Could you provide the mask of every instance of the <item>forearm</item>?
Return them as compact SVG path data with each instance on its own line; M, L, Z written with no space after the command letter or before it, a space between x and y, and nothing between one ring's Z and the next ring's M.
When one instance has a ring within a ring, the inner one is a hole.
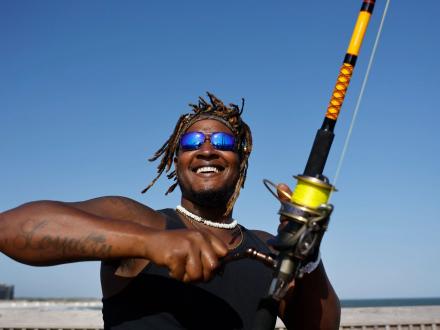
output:
M289 295L287 299L288 303L283 303L281 307L281 312L285 323L288 329L306 329L335 330L339 329L340 317L340 307L339 300L331 284L328 279L323 266L322 262L317 269L311 273L306 275L301 279L296 280L295 287Z
M115 258L136 257L144 257L146 253L144 243L153 230L135 223L102 218L68 206L64 203L44 201L26 204L12 210L0 214L0 251L20 262L33 265L50 265L85 260L103 260Z

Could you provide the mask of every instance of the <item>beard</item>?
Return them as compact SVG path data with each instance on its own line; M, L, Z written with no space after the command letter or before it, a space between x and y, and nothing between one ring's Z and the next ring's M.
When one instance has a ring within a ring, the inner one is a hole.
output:
M235 189L235 185L236 181L232 184L226 185L218 189L207 189L196 191L191 186L187 187L179 182L178 179L179 186L183 196L195 204L199 205L203 207L212 208L226 208L226 206Z

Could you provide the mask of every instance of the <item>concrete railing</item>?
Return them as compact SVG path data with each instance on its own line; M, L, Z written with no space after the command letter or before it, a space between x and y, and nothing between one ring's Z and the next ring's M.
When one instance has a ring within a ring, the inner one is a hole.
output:
M435 323L427 324L421 323L423 324L400 324L378 325L372 325L368 326L364 325L360 326L344 326L340 327L340 330L356 329L361 330L359 329L366 330L421 330L440 330L440 323Z
M95 330L102 329L101 303L97 301L0 301L0 330ZM357 308L343 308L342 310L340 330L356 329L361 330L440 330L440 306L416 306L412 307L379 307ZM276 325L277 330L285 329L280 319Z

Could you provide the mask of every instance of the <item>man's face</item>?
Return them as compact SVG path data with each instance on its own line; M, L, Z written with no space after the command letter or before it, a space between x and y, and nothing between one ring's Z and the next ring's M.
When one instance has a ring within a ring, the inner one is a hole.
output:
M175 167L180 188L182 192L182 197L198 205L209 207L224 207L232 194L239 176L239 155L234 151L224 151L215 149L211 144L208 137L199 149L186 151L180 150L175 160ZM222 123L216 120L210 119L205 119L196 122L188 128L186 132L200 132L207 134L218 132L225 132L233 135L230 129Z

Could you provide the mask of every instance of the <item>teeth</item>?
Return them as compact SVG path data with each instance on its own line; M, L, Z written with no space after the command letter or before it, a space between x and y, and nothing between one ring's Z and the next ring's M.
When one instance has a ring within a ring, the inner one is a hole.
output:
M211 172L218 173L219 171L216 167L204 166L206 167L201 167L197 169L196 173L204 173Z

